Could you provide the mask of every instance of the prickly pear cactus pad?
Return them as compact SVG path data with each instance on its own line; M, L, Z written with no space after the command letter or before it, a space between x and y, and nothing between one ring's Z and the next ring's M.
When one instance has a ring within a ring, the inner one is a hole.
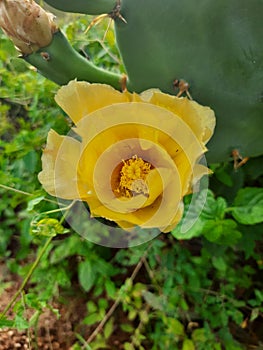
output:
M127 89L131 92L140 93L150 88L157 88L166 93L176 95L180 92L180 83L185 81L189 87L189 92L193 99L203 105L210 106L215 112L217 123L215 133L208 145L207 159L211 164L230 160L234 150L243 159L263 155L263 46L262 42L263 34L262 20L263 16L263 0L198 0L160 0L78 0L74 1L46 0L50 5L66 11L98 15L97 20L107 17L114 19L117 44L127 73ZM22 43L27 48L33 49L31 55L22 50L23 58L36 67L41 74L61 85L65 84L74 79L108 84L121 91L125 84L122 76L97 67L74 50L64 35L57 28L54 33L52 20L51 23L52 41L48 44L39 45L39 50L35 49L34 41ZM32 5L31 1L10 0L1 3L3 8L14 3L20 8L26 3ZM12 20L4 24L7 33L13 33L13 19L15 15L9 16ZM0 25L5 16L3 14L0 18ZM20 43L20 35L15 41Z
M82 13L87 13L91 15L94 15L104 13L109 13L114 7L116 3L116 0L73 0L75 1L69 0L46 0L45 2L63 11L75 12Z
M189 83L191 93L194 99L213 108L217 117L217 124L214 136L208 145L209 150L207 157L210 162L217 162L227 160L233 149L238 149L243 156L257 156L263 153L263 28L262 24L263 12L263 0L222 0L218 1L208 0L186 0L182 1L174 0L121 0L121 13L128 23L116 19L115 24L118 45L128 74L128 90L139 92L151 87L159 87L162 91L175 94L173 81L183 79Z

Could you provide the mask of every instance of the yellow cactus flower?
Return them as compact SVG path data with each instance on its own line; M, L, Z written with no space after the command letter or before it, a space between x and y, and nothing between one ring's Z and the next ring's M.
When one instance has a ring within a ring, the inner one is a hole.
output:
M47 144L42 157L43 169L38 178L46 191L56 197L73 200L77 199L87 202L92 216L101 217L115 222L121 227L128 230L136 226L144 228L158 228L164 232L170 231L181 219L183 211L183 196L192 192L193 184L210 171L204 166L197 163L206 150L205 145L213 134L216 119L212 110L186 98L172 96L156 90L149 90L140 94L125 92L118 92L109 86L84 82L71 81L68 85L61 88L55 97L56 101L75 123L74 136L60 136L53 129L49 132Z

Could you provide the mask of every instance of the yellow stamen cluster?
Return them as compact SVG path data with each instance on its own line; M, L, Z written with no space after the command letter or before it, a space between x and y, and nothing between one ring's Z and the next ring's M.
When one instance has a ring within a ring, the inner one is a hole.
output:
M151 163L145 162L142 158L138 158L136 155L131 158L127 160L123 160L123 165L120 171L120 177L118 189L115 191L125 197L129 198L133 195L144 194L142 195L148 196L148 188L145 181L148 173L149 173L152 167Z

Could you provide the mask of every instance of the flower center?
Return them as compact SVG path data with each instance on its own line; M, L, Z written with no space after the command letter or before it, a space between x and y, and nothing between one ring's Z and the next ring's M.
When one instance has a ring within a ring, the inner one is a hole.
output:
M149 173L152 167L151 163L145 162L142 158L138 158L136 154L133 157L127 160L123 160L123 164L119 173L119 183L115 192L120 195L129 198L135 195L142 194L148 197L148 188L145 181L148 173Z

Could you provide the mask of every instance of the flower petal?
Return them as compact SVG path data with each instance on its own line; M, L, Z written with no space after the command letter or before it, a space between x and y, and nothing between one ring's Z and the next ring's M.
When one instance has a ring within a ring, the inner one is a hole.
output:
M190 100L187 98L181 98L163 93L154 89L150 89L147 93L145 91L142 95L144 100L169 110L179 116L188 124L200 141L203 141L205 144L211 138L215 125L215 118L213 110L208 107L201 105L194 101Z
M128 137L132 138L146 139L151 140L161 145L172 155L178 150L178 147L188 153L189 161L194 162L205 150L203 145L189 126L181 117L162 107L145 103L134 102L130 103L124 103L114 104L93 112L81 120L77 125L76 131L82 138L84 144L88 145L97 138L97 147L103 149L117 140L121 140ZM166 142L171 142L170 147Z
M88 114L96 110L112 104L124 102L128 102L130 94L128 93L123 94L115 89L108 85L100 84L90 84L84 81L80 82L75 80L69 82L68 85L61 87L56 94L55 99L58 104L70 117L75 124Z
M78 199L79 197L77 183L77 172L76 174L78 160L80 156L81 144L73 138L59 135L53 130L51 130L48 135L46 148L44 149L42 157L42 170L39 174L38 178L45 190L51 195L66 199Z

